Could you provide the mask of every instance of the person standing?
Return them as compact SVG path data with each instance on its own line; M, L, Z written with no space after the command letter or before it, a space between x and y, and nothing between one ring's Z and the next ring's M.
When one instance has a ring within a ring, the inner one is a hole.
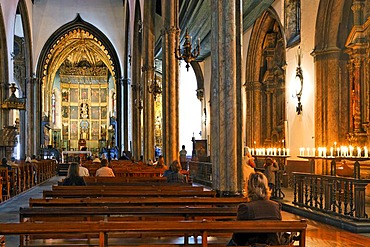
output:
M187 153L186 148L185 150L185 145L182 145L182 149L179 152L180 158L180 162L183 170L188 170L186 157Z
M243 193L246 193L247 189L249 175L254 172L255 165L254 161L254 157L252 157L252 156L248 147L247 147L243 161L242 167L243 177Z
M272 158L267 158L264 165L265 170L264 173L267 178L268 182L268 185L273 194L275 186L275 178L276 178L275 174L279 169L279 167L275 160L271 159Z

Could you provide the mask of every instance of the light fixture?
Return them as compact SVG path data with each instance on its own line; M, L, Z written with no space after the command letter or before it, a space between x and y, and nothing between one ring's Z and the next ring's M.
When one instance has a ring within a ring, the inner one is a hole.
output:
M15 84L16 83L11 83L10 86L11 94L9 98L5 99L1 106L3 110L4 109L11 109L22 110L26 110L26 98L17 98L15 94L16 90L18 89Z
M200 53L200 40L198 37L198 43L196 48L192 51L191 37L190 37L188 33L188 29L186 29L185 38L185 39L182 50L179 45L179 48L175 50L175 54L176 58L180 60L184 60L186 62L186 66L188 72L189 71L190 63L198 57Z
M162 93L162 88L158 80L157 79L155 71L154 74L154 78L148 86L148 92L153 94L154 100L156 101L157 94L158 95Z
M298 104L296 107L296 111L298 115L300 115L302 111L301 96L302 96L303 84L303 72L301 66L301 50L299 46L298 49L297 53L298 57L298 65L296 69L295 84L294 86L296 87L295 93L298 100Z

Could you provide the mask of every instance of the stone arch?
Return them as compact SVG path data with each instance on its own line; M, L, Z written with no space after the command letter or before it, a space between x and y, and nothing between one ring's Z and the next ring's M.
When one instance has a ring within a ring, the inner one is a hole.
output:
M244 117L246 118L246 146L268 146L272 145L276 146L283 145L283 141L285 137L284 128L284 121L286 120L285 107L285 69L286 61L285 56L286 44L282 26L276 13L273 9L269 9L262 14L255 22L252 31L246 61L246 112Z
M79 14L77 14L76 18L72 21L62 26L53 33L47 41L41 51L39 60L37 64L36 77L39 83L37 91L39 100L43 100L43 105L40 105L40 110L47 110L50 106L49 97L42 97L45 95L51 94L56 70L61 65L61 61L68 55L68 50L72 49L73 44L79 44L85 42L85 41L92 45L89 48L99 56L108 69L113 80L116 88L118 88L120 83L121 73L120 63L116 52L113 45L105 34L91 24L83 20ZM41 112L37 116L41 120ZM121 146L119 142L117 146ZM119 104L117 108L121 107Z
M202 92L202 94L204 93L204 78L202 70L199 64L199 62L193 61L192 60L191 65L194 71L196 77L197 83L197 93L198 94L198 92ZM199 99L203 98L203 95L201 97L199 96L201 95L197 95L198 98Z
M22 56L21 58L22 62L21 66L24 67L17 71L22 71L18 82L19 86L19 97L26 97L27 99L26 105L27 113L23 112L20 112L20 151L19 155L21 159L25 159L26 153L30 154L36 153L35 147L36 145L33 138L28 137L34 135L34 118L30 116L33 115L32 109L34 100L31 96L31 94L26 94L29 90L29 84L31 80L33 72L33 63L31 33L30 21L28 13L27 5L25 0L20 0L17 7L17 11L21 16L23 33L24 35L22 42L21 41Z

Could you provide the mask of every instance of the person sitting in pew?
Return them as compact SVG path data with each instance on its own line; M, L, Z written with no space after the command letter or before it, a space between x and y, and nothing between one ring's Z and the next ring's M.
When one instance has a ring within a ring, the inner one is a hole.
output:
M281 211L281 204L270 200L271 191L268 185L268 181L265 175L260 172L255 172L250 174L248 181L247 194L248 202L239 205L237 213L237 220L282 220ZM247 246L256 244L275 245L287 244L291 240L286 238L286 234L276 233L234 233L227 246Z
M67 177L64 179L62 185L73 186L86 186L86 184L82 176L79 175L79 164L74 162L69 165Z
M180 172L182 168L178 160L176 160L172 162L169 169L164 172L163 176L167 178L167 182L170 183L186 183L186 177L182 174Z
M106 159L102 159L101 162L101 168L99 168L96 172L95 176L100 177L98 176L105 177L115 177L115 175L112 169L108 167L108 160Z

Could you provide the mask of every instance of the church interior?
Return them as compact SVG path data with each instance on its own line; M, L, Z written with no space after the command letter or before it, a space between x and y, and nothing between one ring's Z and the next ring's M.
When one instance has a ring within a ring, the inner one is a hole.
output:
M56 189L64 177L70 163L80 161L90 172L90 177L85 179L88 187L93 184L112 189L111 197L133 196L122 191L113 196L114 187L125 186L140 198L140 192L148 198L150 193L140 187L145 183L156 184L163 180L163 172L149 168L162 155L167 166L176 160L181 161L182 173L193 186L205 188L202 193L193 191L193 203L182 207L206 206L197 201L208 192L218 199L207 214L190 214L195 219L220 223L225 231L214 240L209 234L218 233L215 225L198 231L202 239L183 237L185 244L176 242L166 243L155 229L143 229L145 224L138 225L136 234L146 230L159 237L150 244L160 246L225 246L234 227L216 217L236 219L235 203L240 203L245 192L245 164L253 160L254 170L264 172L266 159L273 159L278 167L275 172L271 199L282 204L283 221L294 221L288 229L283 222L277 228L265 228L291 232L298 231L301 240L295 242L293 246L368 246L370 234L370 157L368 151L370 142L370 0L244 0L240 1L192 0L0 0L0 158L6 158L12 169L0 167L0 245L13 246L74 246L71 242L46 240L59 233L37 225L32 226L35 232L23 229L19 217L35 222L41 221L41 212L18 210L38 203L36 197L59 199L73 198L77 195L65 195ZM122 246L108 239L114 233L98 231L103 223L95 228L82 220L85 231L73 229L78 233L97 235L100 242L90 241L77 246ZM114 183L94 178L98 166L91 160L106 157L116 175ZM108 222L105 227L117 232L104 213L90 209L84 219L96 217ZM51 234L33 245L23 234L47 234ZM163 223L163 228L176 235L181 232L174 216L173 225ZM164 189L158 187L156 191L161 204L172 190L168 187L165 195L160 195ZM134 246L151 246L143 237L142 242L126 241ZM169 216L158 209L152 209L152 217ZM74 205L68 204L59 204L60 215ZM176 188L178 197L182 192L189 197L191 189ZM43 204L45 217L58 221ZM71 226L61 224L59 234L66 234ZM93 197L108 196L87 190ZM149 221L150 217L134 214L141 220ZM217 212L223 206L230 211ZM67 219L77 219L76 215L68 215ZM8 228L4 223L15 223Z

